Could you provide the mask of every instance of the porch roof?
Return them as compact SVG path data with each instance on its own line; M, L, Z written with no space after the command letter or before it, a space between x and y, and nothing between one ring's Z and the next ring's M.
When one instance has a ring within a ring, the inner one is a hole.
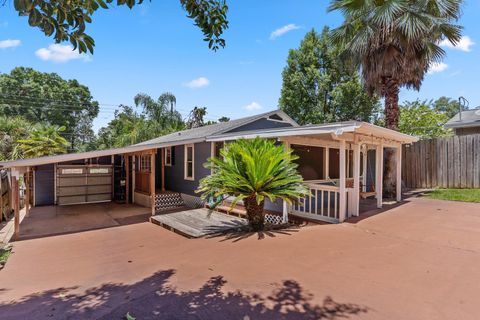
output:
M364 122L356 121L349 121L345 122L341 122L317 125L309 125L297 127L285 128L279 128L263 130L248 131L215 135L208 137L206 141L215 141L234 140L244 138L256 138L254 137L270 138L296 136L323 135L334 135L340 138L347 133L361 134L362 136L378 138L389 140L404 144L412 143L418 141L417 137L412 136Z

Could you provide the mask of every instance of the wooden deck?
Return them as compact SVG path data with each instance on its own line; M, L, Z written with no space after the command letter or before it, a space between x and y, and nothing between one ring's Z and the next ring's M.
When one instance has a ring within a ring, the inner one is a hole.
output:
M164 227L170 230L190 238L197 238L212 234L223 232L246 225L247 221L244 219L214 211L204 208L194 209L162 214L151 217L151 222Z

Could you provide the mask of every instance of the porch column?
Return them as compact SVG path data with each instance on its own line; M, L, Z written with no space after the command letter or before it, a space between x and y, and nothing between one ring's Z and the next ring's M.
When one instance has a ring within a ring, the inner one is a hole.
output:
M346 144L345 140L340 140L339 159L340 164L339 165L340 169L339 182L339 222L343 222L345 220L346 216L346 160Z
M150 159L151 163L150 164L150 181L151 201L151 212L152 216L155 215L156 211L155 200L155 192L156 194L155 185L155 152L154 150L151 154Z
M26 188L25 203L26 217L28 217L30 213L30 167L27 167L27 173L24 175L25 177L24 181L25 183Z
M323 179L328 179L329 177L329 147L324 147L323 150L323 162L324 168L323 172L324 174Z
M135 203L135 199L136 181L136 173L135 175L136 170L137 156L138 155L134 154L132 156L132 166L131 164L132 169L132 173L131 177L132 183L132 194L131 203ZM139 157L139 163L140 161L139 168L141 164L141 159ZM141 157L141 156L142 155L138 156Z
M363 163L362 162L363 167L362 188L362 192L367 192L367 176L368 152L368 147L365 145L363 148L363 159L362 157Z
M353 176L354 180L353 182L353 186L354 192L353 190L354 201L351 202L354 203L354 207L353 214L355 216L359 216L359 212L360 192L360 145L356 143L353 146Z
M382 208L383 186L383 142L381 142L376 148L376 180L375 187L377 202L377 208Z
M129 204L129 187L130 181L129 162L129 156L128 154L124 154L125 166L126 174L126 182L125 189L126 195L125 200L126 198L126 204Z
M401 144L397 147L396 152L396 199L399 203L402 199L402 179L401 175L402 161L402 146Z
M284 199L283 202L283 211L282 222L284 223L288 223L288 214L290 210L289 205ZM285 150L288 151L290 151L290 142L286 141L284 141Z
M165 156L166 150L167 149L163 148L161 150L161 191L164 192L165 192Z
M20 203L19 186L17 174L13 174L13 171L12 173L12 197L13 201L14 217L14 239L18 241L20 230Z

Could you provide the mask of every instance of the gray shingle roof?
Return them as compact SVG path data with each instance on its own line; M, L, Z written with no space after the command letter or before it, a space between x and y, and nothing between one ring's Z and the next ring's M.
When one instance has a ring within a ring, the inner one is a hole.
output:
M480 126L480 109L478 108L476 109L462 111L462 118L460 121L460 116L458 112L453 118L451 118L444 126L447 128L452 128L473 127Z
M291 122L296 125L292 119L281 110L276 110L248 117L233 120L226 122L222 122L197 128L190 129L172 133L137 144L138 145L146 145L169 142L169 143L183 141L195 141L204 139L209 136L223 133L234 129L259 119L275 114L279 114L283 118Z

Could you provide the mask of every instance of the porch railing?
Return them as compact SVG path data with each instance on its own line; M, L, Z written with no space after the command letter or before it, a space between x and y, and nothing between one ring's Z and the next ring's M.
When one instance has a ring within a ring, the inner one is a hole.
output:
M307 218L315 219L333 223L339 222L339 203L340 195L339 197L340 188L336 186L322 184L315 181L309 181L305 183L310 191L310 196L305 197L300 199L292 205L292 214Z

